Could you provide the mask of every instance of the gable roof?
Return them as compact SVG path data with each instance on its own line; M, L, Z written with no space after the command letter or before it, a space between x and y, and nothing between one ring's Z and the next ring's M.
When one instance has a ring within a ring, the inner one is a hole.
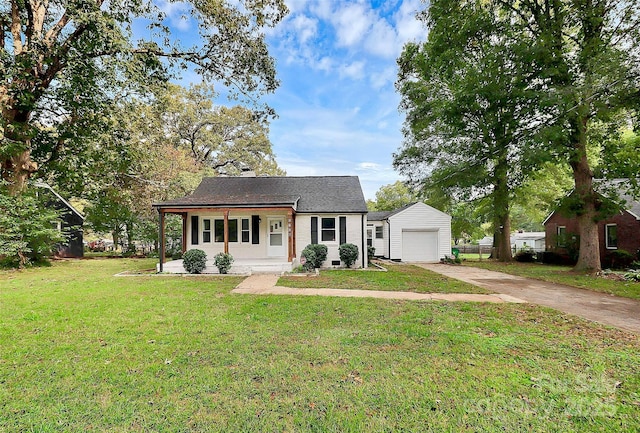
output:
M76 214L80 218L84 221L85 217L72 205L55 191L51 186L44 182L36 181L32 183L36 187L45 189L49 191L62 203L72 212Z
M223 207L227 206L244 207L293 207L297 212L314 213L366 213L367 209L360 183L357 176L320 176L298 177L276 176L262 176L258 177L205 177L193 194L182 198L153 204L154 207Z
M621 178L617 179L611 179L607 180L603 179L594 179L594 190L604 195L610 195L606 192L612 192L617 195L618 200L625 203L621 209L624 209L637 219L640 220L640 199L636 199L630 194L629 185L629 179ZM556 212L555 208L545 219L542 223L545 226L548 221ZM573 190L566 195L569 196L575 191Z
M450 218L449 215L422 202L413 202L399 208L391 211L387 211L369 212L367 217L368 221L381 221L385 220L410 208L416 205L420 205L429 208Z

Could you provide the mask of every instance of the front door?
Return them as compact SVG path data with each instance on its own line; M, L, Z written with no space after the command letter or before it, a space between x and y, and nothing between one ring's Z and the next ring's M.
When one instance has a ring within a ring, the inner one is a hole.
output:
M267 253L269 257L286 257L286 244L284 225L284 217L275 217L273 218L268 218L268 236Z

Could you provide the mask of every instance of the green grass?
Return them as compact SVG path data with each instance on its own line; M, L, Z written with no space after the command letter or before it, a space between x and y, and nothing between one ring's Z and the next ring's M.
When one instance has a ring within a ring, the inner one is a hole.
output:
M551 432L628 432L640 430L640 344L638 337L531 305L393 301L380 299L234 295L229 292L241 279L233 277L112 277L116 272L152 268L155 261L118 259L57 262L51 267L0 273L0 432L132 432L155 431L186 432L340 431Z
M501 263L491 260L485 260L481 261L464 261L465 265L506 273L514 275L572 286L634 299L640 299L640 283L607 278L572 272L571 267L536 263L522 263L518 262L506 263Z
M278 285L299 288L321 288L354 289L391 291L403 291L423 293L465 293L486 294L491 292L485 289L432 272L414 265L396 264L385 262L384 266L388 271L382 272L371 266L368 270L321 270L319 276L287 276L279 279Z

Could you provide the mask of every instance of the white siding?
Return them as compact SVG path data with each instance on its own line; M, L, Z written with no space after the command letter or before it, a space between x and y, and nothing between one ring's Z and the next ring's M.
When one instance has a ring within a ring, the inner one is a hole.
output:
M267 219L271 216L277 216L284 217L286 226L286 213L273 211L267 213L235 211L231 210L229 214L229 219L238 219L238 242L229 242L229 253L235 258L245 258L250 259L267 257ZM224 251L224 242L215 242L215 230L214 220L224 218L223 212L217 212L213 211L205 211L189 213L187 217L187 250L194 249L199 249L204 251L211 261L216 254ZM251 237L251 215L259 215L261 219L260 225L259 244L253 244ZM191 232L191 218L192 214L198 216L199 241L197 245L192 245ZM249 220L250 241L246 243L241 242L241 219L248 218ZM203 243L203 219L211 219L211 243ZM284 259L286 260L286 249ZM286 236L284 240L286 243Z
M451 254L451 217L448 215L430 206L420 202L400 212L389 217L390 233L390 249L388 257L393 260L403 260L402 253L403 230L426 231L436 231L438 234L438 259Z
M346 242L354 244L358 247L359 253L358 261L352 267L362 267L363 242L366 249L366 217L363 225L363 214L295 214L296 222L296 258L299 259L304 248L311 243L311 216L318 216L319 236L318 243L325 244L328 248L328 252L327 259L324 263L323 267L332 267L331 262L340 260L338 251L339 243L339 222L338 217L342 216L346 217ZM327 218L336 218L336 241L332 242L322 242L320 233L321 221L322 217Z

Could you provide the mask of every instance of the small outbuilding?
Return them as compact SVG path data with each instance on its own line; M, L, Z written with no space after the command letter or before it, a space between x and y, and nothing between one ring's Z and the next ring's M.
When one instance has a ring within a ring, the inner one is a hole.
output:
M451 255L451 216L422 202L415 202L393 211L383 212L370 212L368 216L367 231L368 244L376 248L375 255L387 258L395 261L414 262L437 262L447 255Z
M47 207L54 209L59 212L61 219L55 223L58 230L65 234L66 240L64 243L58 245L56 255L60 257L75 258L80 258L84 256L83 233L83 226L85 218L78 210L59 194L49 185L43 182L35 182L34 185L38 190L38 195Z

